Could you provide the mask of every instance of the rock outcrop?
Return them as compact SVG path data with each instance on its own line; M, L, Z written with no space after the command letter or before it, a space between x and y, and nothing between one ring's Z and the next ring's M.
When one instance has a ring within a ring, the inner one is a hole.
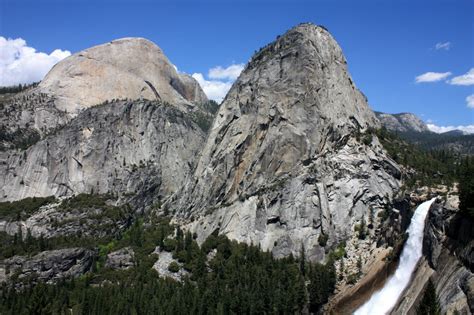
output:
M44 205L26 217L22 220L9 218L0 218L0 231L12 236L18 235L20 231L23 236L30 234L35 239L42 237L46 239L62 237L74 237L99 239L113 236L118 237L123 230L129 225L132 219L133 211L129 205L115 206L110 204L102 203L103 199L99 196L94 196L86 195L59 201L55 201L49 204ZM75 200L76 198L87 199L95 198L101 201L101 204L91 205L85 206ZM107 202L112 203L118 202L115 200L107 200ZM76 205L70 205L76 201Z
M55 65L38 86L38 90L55 98L55 106L59 109L68 113L74 114L83 109L114 99L128 99L133 100L141 98L169 103L183 108L207 101L206 96L193 78L186 75L179 74L160 48L150 41L142 38L123 38L78 52Z
M376 116L380 121L383 126L388 130L394 132L419 132L417 133L426 132L430 132L426 124L418 117L412 113L408 113L390 114L379 112L375 112Z
M62 278L78 277L91 269L92 265L93 259L96 254L94 251L82 248L69 248L67 249L62 249L42 252L32 257L22 256L15 256L0 262L0 283L8 280L12 277L19 279L24 279L30 276L36 281L40 281L50 283Z
M106 260L105 267L113 269L128 269L134 266L135 265L134 261L134 257L135 257L133 249L130 247L126 247L110 253L109 253Z
M276 256L299 255L302 245L307 249L307 257L313 260L324 259L325 248L317 243L321 233L329 237L329 247L349 237L355 224L368 217L369 209L383 207L398 189L400 172L397 165L386 156L377 138L366 131L370 128L378 126L378 121L368 105L365 98L355 86L347 70L346 61L338 44L324 28L302 23L256 53L231 89L220 107L193 177L167 206L176 211L176 219L197 233L201 241L216 230L236 240L261 245L262 249L272 251Z

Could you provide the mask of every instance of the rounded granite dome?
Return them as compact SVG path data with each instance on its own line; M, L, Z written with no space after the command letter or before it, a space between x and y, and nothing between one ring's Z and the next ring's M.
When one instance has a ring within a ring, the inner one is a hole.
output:
M55 65L40 84L39 89L43 92L51 95L56 98L56 106L60 109L73 114L82 109L90 107L111 99L136 99L143 98L152 100L157 99L178 106L204 102L208 100L196 80L190 80L188 76L178 73L161 49L152 42L143 38L122 38L78 52Z

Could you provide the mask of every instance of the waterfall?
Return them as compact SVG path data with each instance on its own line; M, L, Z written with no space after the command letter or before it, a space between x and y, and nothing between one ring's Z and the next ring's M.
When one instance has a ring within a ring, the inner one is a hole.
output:
M418 262L422 255L423 236L426 217L431 205L436 198L434 198L419 205L414 214L407 232L409 236L404 246L400 259L399 264L395 272L389 279L381 290L372 295L369 301L356 310L354 315L377 315L388 314L396 304L400 296L409 283L412 275Z

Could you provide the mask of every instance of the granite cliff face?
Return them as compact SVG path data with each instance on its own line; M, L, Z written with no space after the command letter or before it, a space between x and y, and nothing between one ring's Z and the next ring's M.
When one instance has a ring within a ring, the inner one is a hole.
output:
M54 134L50 135L24 151L13 150L0 153L0 171L3 175L0 180L0 200L16 200L34 196L66 196L82 193L103 193L136 194L150 190L154 192L151 196L166 196L175 192L182 184L193 168L195 158L198 154L204 142L206 134L193 120L194 116L187 114L172 106L149 101L121 101L90 108L79 115L67 125Z
M366 133L369 127L378 127L378 120L368 106L365 98L354 85L347 69L346 61L338 44L324 28L309 24L300 24L255 54L231 89L220 107L193 177L168 206L176 211L177 221L188 222L190 228L198 234L200 241L216 230L234 239L249 243L260 244L264 250L272 250L275 255L284 256L292 253L298 255L303 243L311 260L321 260L326 250L317 243L321 234L329 238L329 247L353 234L352 226L368 216L370 208L383 207L398 189L400 172L397 165L386 156L376 137Z
M189 75L178 73L158 46L147 40L139 38L123 38L79 52L57 64L37 87L12 96L2 97L0 109L2 113L0 133L0 200L15 200L35 196L66 196L82 193L99 193L138 194L151 190L144 199L168 196L183 185L185 179L194 167L194 163L206 136L206 127L214 117L205 105L208 100L197 82Z

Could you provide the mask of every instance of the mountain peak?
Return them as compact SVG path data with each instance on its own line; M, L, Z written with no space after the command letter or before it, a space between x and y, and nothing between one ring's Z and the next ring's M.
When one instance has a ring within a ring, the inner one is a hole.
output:
M324 256L324 251L317 243L318 235L326 234L332 243L348 231L336 230L334 226L345 225L361 215L366 207L379 196L391 195L398 183L391 173L397 173L397 166L385 167L387 159L375 140L368 145L356 137L378 123L365 98L355 86L348 72L346 62L339 45L326 30L311 24L301 24L290 30L256 53L232 87L220 107L204 147L193 177L189 179L181 198L169 203L183 219L200 217L191 228L204 238L215 230L237 240L261 244L265 250L270 250L276 255L298 254L303 241L305 248L312 248L307 257L320 261ZM331 191L339 191L341 199L331 199ZM333 162L341 172L333 172ZM367 195L361 191L371 191ZM333 219L339 223L330 223ZM359 194L364 195L361 201Z
M56 100L55 104L60 109L72 114L76 113L82 109L90 107L112 99L146 99L163 101L183 108L207 101L206 96L195 80L191 80L178 72L159 47L149 40L142 38L129 37L119 39L78 52L58 63L46 76L39 86L40 91L53 96Z

